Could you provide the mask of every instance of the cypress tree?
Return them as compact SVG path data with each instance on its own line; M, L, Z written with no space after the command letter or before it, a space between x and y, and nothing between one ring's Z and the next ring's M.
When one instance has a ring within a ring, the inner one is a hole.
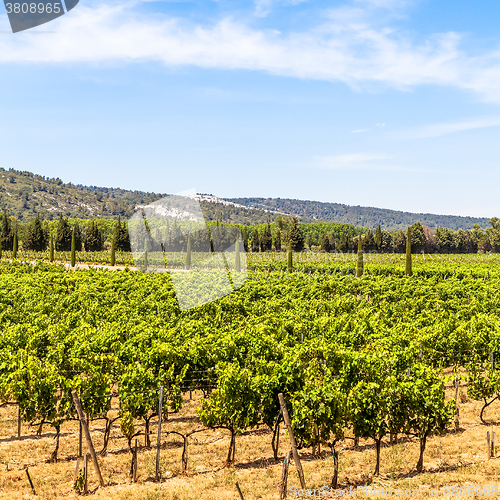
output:
M235 248L235 271L240 273L241 269L240 248L239 238L239 236L236 241Z
M82 234L79 226L77 222L73 229L73 230L75 237L75 250L78 251L82 251Z
M380 224L379 224L376 229L374 238L376 247L377 250L380 251L382 243L382 233Z
M304 237L299 225L298 219L296 217L292 217L289 223L289 227L287 233L287 243L291 244L291 250L299 252L304 249Z
M121 223L121 218L119 215L117 226L118 233L117 234L116 245L116 249L120 251L129 252L131 251L130 240L128 229L126 222L123 222L123 226ZM167 222L167 239L171 238L170 237L168 226L168 220Z
M189 233L188 238L187 245L186 264L186 269L190 269L191 267L191 233Z
M54 242L52 234L50 237L50 257L49 255L50 262L54 262Z
M76 248L75 233L75 229L73 229L71 239L71 267L75 267L76 261Z
M94 220L90 220L87 224L85 232L85 250L91 252L98 251L102 251L103 247L103 240L104 240L102 232L99 228L97 222Z
M0 237L0 260L2 257L2 242Z
M4 210L2 220L2 233L1 237L2 245L3 250L11 251L13 248L14 232L10 218L6 210Z
M329 235L323 234L321 238L320 249L320 250L325 252L328 253L331 251L330 240L328 236Z
M47 236L46 232L42 226L40 219L37 213L35 220L29 224L26 234L24 238L23 247L26 250L42 251L46 249L47 243Z
M13 252L12 256L14 260L15 259L17 258L18 245L17 234L17 230L14 234L13 243Z
M277 252L281 252L281 232L279 228L278 227L276 231L275 242L275 249Z
M258 252L260 248L260 242L259 233L257 228L254 228L252 234L252 252Z
M116 234L112 237L111 246L110 264L111 266L115 266L115 252L116 238Z
M293 266L292 247L290 242L288 246L287 263L287 268L288 272L292 272L293 270Z
M342 230L340 240L337 245L337 250L339 250L341 252L346 252L347 250L348 243L346 234L344 230Z
M407 230L406 247L406 259L405 274L408 276L412 276L412 266L411 245L411 229L409 226Z
M357 262L356 277L360 277L363 275L364 271L363 252L363 248L362 235L358 235L358 247Z
M272 250L272 236L270 224L268 223L265 227L261 237L260 242L261 249L263 252Z
M244 251L247 252L248 252L249 249L248 244L248 231L246 225L243 229L243 235L242 235Z
M71 249L72 239L72 232L69 226L67 219L63 218L61 213L60 216L57 227L56 231L55 246L56 251L68 251Z

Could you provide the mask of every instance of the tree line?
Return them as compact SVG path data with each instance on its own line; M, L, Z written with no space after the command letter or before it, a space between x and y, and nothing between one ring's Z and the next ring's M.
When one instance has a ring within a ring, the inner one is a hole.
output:
M278 216L274 222L250 226L238 224L223 224L217 220L207 223L208 231L198 231L190 236L191 251L222 250L234 242L234 229L240 229L245 251L252 252L285 251L290 249L295 252L307 250L326 252L356 252L361 234L363 238L363 248L364 252L405 253L407 236L402 230L392 232L382 229L380 225L373 231L364 227L355 227L349 224L333 223L302 223L295 217ZM75 251L101 251L110 246L104 243L114 241L116 251L131 251L128 222L122 222L120 216L116 222L108 219L72 220L59 215L58 221L42 221L38 213L29 223L21 223L4 211L2 217L0 242L2 250L12 250L16 237L20 249L42 251L49 248L52 237L55 251L70 251L73 231L75 235ZM418 222L410 226L411 244L411 253L477 253L500 252L500 219L494 217L489 220L490 227L483 229L476 223L471 230L459 229L455 231L444 227L434 230ZM156 240L165 242L164 249L168 251L187 251L188 236L181 224L173 222L160 229L152 229L150 237ZM144 234L140 231L134 237L144 240Z
M2 217L0 242L2 250L12 251L18 242L23 242L20 246L23 250L44 251L48 249L51 243L56 251L71 251L73 235L74 236L75 251L101 251L105 249L106 236L96 219L88 220L86 224L81 225L77 222L70 224L69 219L60 215L58 221L49 225L48 221L42 222L38 214L30 223L24 225L22 239L19 238L19 222L4 210ZM113 228L112 238L116 250L123 251L130 251L130 244L127 224L119 217Z
M365 228L358 228L345 224L311 223L302 225L294 216L286 220L280 217L276 223L255 227L248 230L243 227L243 239L246 251L258 252L287 250L289 243L293 251L313 250L325 252L353 252L357 250L359 237L363 235L363 248L365 252L375 251L383 253L406 253L407 232L402 230L391 232L382 229L379 224L374 232ZM472 230L459 229L455 231L444 227L434 230L417 222L410 226L411 253L477 253L500 252L500 219L493 217L489 221L491 227L484 229L474 223Z

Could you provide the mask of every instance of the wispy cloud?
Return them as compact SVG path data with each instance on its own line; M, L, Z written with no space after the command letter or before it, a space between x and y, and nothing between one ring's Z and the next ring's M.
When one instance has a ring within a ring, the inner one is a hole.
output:
M500 103L500 51L493 50L480 56L469 56L460 47L461 35L451 32L434 34L420 41L388 25L372 22L363 8L332 9L313 27L301 32L282 32L270 29L258 29L232 17L226 17L210 24L194 24L190 21L161 14L141 14L133 3L80 5L69 14L53 22L56 33L39 38L20 33L14 36L0 35L0 63L104 63L118 61L157 61L169 66L192 66L230 70L245 69L298 78L343 82L356 88L375 84L405 90L421 85L439 85L474 91L484 99ZM9 30L5 15L0 22L0 30Z
M427 125L422 127L394 133L399 138L410 139L429 138L438 137L451 134L476 129L500 126L500 117L484 117L448 123L442 123Z
M361 133L371 130L369 129L355 129L357 130L352 130L351 133Z

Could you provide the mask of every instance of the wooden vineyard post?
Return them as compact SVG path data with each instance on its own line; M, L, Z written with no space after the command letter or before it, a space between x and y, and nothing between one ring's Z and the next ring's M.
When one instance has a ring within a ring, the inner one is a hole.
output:
M331 488L335 489L337 488L338 480L338 452L335 450L333 450L334 466L334 474L332 478Z
M79 441L78 456L80 457L84 456L82 454L82 425L80 419L79 421ZM81 394L81 389L80 391L80 396Z
M99 480L100 486L104 487L105 486L100 470L96 454L94 449L89 430L81 405L78 395L76 391L72 391L72 395L79 418L81 424L84 432L93 463L95 469Z
M495 455L495 432L492 432L491 445L491 457L494 457Z
M244 500L244 498L239 485L237 481L236 483L236 487L239 494L241 500Z
M305 481L303 472L299 456L297 450L296 443L293 432L289 416L282 392L278 396L280 404L284 419L285 424L289 433L293 456L299 477L302 489L306 489Z
M292 453L292 452L291 448L290 450L285 457L283 464L282 473L282 477L280 487L280 500L282 500L286 498L287 492L287 482L289 466L290 461Z
M76 481L79 476L80 456L79 458L78 456L76 463L76 465L74 477L74 481Z
M79 422L79 447L78 454L80 458L82 455L82 425L80 420Z
M491 449L490 434L488 430L486 434L487 450L487 459L489 460L491 457Z
M88 486L87 482L88 474L88 454L86 453L84 457L84 462L83 460L84 468L84 473L83 471L84 480L83 493L86 494L88 493Z
M161 433L162 413L163 391L163 386L160 386L159 406L158 415L159 419L158 424L157 447L156 460L156 467L155 480L159 482L159 475L160 477L159 470L160 453L161 437Z
M18 412L18 440L22 439L21 438L21 410L20 405L19 403Z
M458 378L456 378L455 381L455 431L458 432L459 428L459 411L458 394L459 386L460 386Z
M36 492L31 478L29 472L28 467L25 468L25 469L28 480L34 496L35 494L36 496Z
M132 480L134 484L136 482L137 468L138 464L137 463L137 439L135 440L134 455L134 459L133 476Z

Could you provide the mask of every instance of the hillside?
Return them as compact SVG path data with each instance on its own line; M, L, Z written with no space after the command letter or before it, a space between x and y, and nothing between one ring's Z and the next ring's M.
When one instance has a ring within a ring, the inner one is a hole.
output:
M25 171L7 170L0 168L0 210L6 209L8 213L23 222L33 219L38 212L43 220L53 220L58 218L60 213L67 217L81 219L100 218L104 219L122 217L130 217L137 205L146 205L167 195L162 194L103 187L78 185L63 182L60 178L51 178ZM204 215L207 220L218 220L228 223L237 223L250 225L273 221L276 214L235 205L213 197L201 196L200 201ZM305 223L308 218L301 218Z
M443 215L414 213L371 207L352 206L343 204L291 199L271 198L227 198L226 200L243 206L286 213L290 215L298 215L318 221L330 221L375 228L380 224L383 229L393 231L406 228L416 222L420 222L424 225L432 228L447 227L452 230L463 229L472 229L473 224L478 224L484 228L489 227L488 218L466 217L450 215Z
M98 218L107 219L120 217L127 218L132 215L137 205L146 205L167 195L165 194L127 190L118 188L77 185L65 182L58 178L51 178L25 171L7 170L0 168L0 210L5 209L23 223L32 220L37 212L43 220L53 220L58 218L60 213L67 217L83 219ZM218 220L222 222L255 225L273 221L281 214L297 216L301 222L336 222L362 227L374 228L380 223L382 228L392 231L403 229L418 221L429 227L447 227L453 230L461 229L471 229L474 224L478 224L484 228L489 226L487 218L464 217L449 215L421 214L370 207L351 206L342 204L290 199L272 198L233 198L223 199L210 195L197 195L206 220Z

